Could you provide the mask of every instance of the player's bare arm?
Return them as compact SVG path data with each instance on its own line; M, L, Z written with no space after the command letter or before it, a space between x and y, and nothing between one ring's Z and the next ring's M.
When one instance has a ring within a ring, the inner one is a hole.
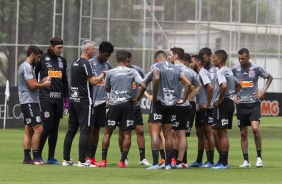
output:
M227 82L226 84L225 82L221 84L220 87L220 92L219 99L216 101L214 106L215 106L216 109L221 103L224 98L225 93L227 88Z
M269 87L273 80L272 74L271 76L269 73L269 76L263 89L262 90L262 91L255 92L254 95L254 99L260 99L261 97L262 96L263 96Z
M160 100L157 99L158 90L160 81L160 71L158 70L154 70L153 73L153 96L152 101L156 102Z

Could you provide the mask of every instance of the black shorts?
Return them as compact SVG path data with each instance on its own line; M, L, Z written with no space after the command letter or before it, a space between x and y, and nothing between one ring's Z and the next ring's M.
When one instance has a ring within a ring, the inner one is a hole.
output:
M196 111L195 126L197 129L201 127L203 125L212 125L213 121L213 109L207 109L203 111Z
M140 106L134 106L134 125L132 130L133 130L135 129L137 125L141 125L145 124L143 122L142 111Z
M213 119L213 124L216 124L211 128L218 129L225 128L232 129L232 122L234 110L234 105L233 100L232 100L228 98L224 98L222 101L222 103L216 108L214 108Z
M176 114L175 120L172 125L173 130L186 130L189 126L189 117L186 115L188 114L190 110L190 106L175 106L175 116Z
M190 103L190 109L188 115L188 121L189 125L186 130L186 137L190 137L191 132L193 125L195 117L196 111L196 103L193 101L188 102Z
M133 103L130 101L124 103L116 105L110 105L109 111L108 112L106 116L106 122L105 127L115 129L116 126L119 125L122 131L125 130L132 130L134 125L134 110Z
M91 119L91 126L98 127L105 127L106 119L106 103L103 103L95 107L93 107Z
M42 110L41 116L43 123L48 123L49 121L53 121L53 119L57 119L62 118L63 114L64 107L63 106L63 99L52 99L42 98L41 97L40 102L41 112Z
M251 126L251 122L254 121L260 122L261 112L260 102L257 102L253 103L240 103L236 105L237 115L237 117L238 127Z
M24 120L23 120L25 125L32 126L39 125L37 124L42 124L41 117L40 117L41 115L39 103L31 103L27 104L22 104L20 105Z
M152 102L151 104L149 116L148 121L154 123L171 124L173 123L175 114L175 106L166 106L162 105L159 101L157 102Z

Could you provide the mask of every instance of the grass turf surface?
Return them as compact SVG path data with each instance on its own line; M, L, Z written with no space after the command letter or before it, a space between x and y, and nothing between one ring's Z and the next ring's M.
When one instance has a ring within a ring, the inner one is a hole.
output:
M96 182L103 183L194 183L281 183L282 175L281 145L282 117L261 117L261 131L263 142L263 149L262 154L264 166L261 168L255 168L256 154L252 132L249 128L249 157L252 168L240 169L238 167L243 161L240 143L240 136L238 128L236 126L236 119L234 116L233 129L229 131L230 144L229 161L229 170L217 170L194 168L166 170L147 171L145 166L139 165L139 156L135 133L133 131L132 141L132 145L128 156L129 162L128 168L124 169L117 168L120 157L120 153L117 142L117 134L113 134L108 154L108 164L106 168L91 168L63 167L59 165L49 165L39 166L22 164L23 156L22 140L24 131L20 129L0 130L0 143L1 147L0 158L1 162L0 167L0 183L92 183ZM67 124L67 118L64 118L61 122L56 154L56 158L62 161L63 145ZM197 148L197 140L194 128L192 134L187 140L189 145L188 152L188 162L191 163L196 160ZM145 122L146 153L146 157L151 164L152 158L150 148L150 139L148 131L148 124ZM77 163L78 153L78 139L79 135L78 133L73 142L71 156ZM96 155L97 160L101 161L101 141L103 134L101 133ZM43 154L43 158L47 158L47 147L46 145ZM215 162L218 158L218 154L215 152ZM147 116L145 115L143 120L147 121ZM206 160L205 154L203 160Z

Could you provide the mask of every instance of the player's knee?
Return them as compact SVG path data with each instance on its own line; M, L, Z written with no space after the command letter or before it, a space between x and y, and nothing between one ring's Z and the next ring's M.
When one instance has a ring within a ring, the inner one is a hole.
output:
M256 136L260 134L260 131L258 127L254 127L256 128L252 128L253 134Z

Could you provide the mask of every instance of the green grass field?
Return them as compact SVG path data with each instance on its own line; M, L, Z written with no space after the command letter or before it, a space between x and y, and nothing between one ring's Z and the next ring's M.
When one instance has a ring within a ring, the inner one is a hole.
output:
M237 183L281 183L282 175L281 143L282 121L282 117L262 117L261 129L263 141L263 150L262 155L264 164L263 168L255 168L256 154L252 133L249 129L249 156L252 167L247 169L239 169L238 167L243 161L240 144L240 136L238 128L236 126L236 121L233 122L233 129L229 131L230 139L229 165L230 169L226 170L216 170L195 168L166 170L147 171L145 166L138 165L139 159L139 155L136 141L136 137L133 133L132 145L128 157L130 165L125 169L116 168L120 158L120 153L117 142L117 134L113 134L108 154L108 164L107 168L89 168L67 167L63 167L59 165L49 165L39 166L22 164L23 156L22 140L23 138L23 130L18 129L8 130L0 130L0 146L1 144L0 158L1 162L0 167L0 183L99 183L194 183ZM62 160L63 145L67 124L67 118L64 118L60 125L60 130L56 154L57 159ZM188 141L189 146L188 151L188 162L191 163L196 159L197 147L197 141L194 129ZM148 124L145 122L146 136L146 156L150 163L152 159L150 148L150 139L148 131ZM78 135L74 139L71 156L77 163L78 153ZM100 162L101 156L101 144L99 143L96 157ZM47 149L44 150L43 158L47 158ZM218 160L218 154L215 154L215 160ZM147 120L147 116L144 116L144 120ZM103 135L101 132L100 141Z

